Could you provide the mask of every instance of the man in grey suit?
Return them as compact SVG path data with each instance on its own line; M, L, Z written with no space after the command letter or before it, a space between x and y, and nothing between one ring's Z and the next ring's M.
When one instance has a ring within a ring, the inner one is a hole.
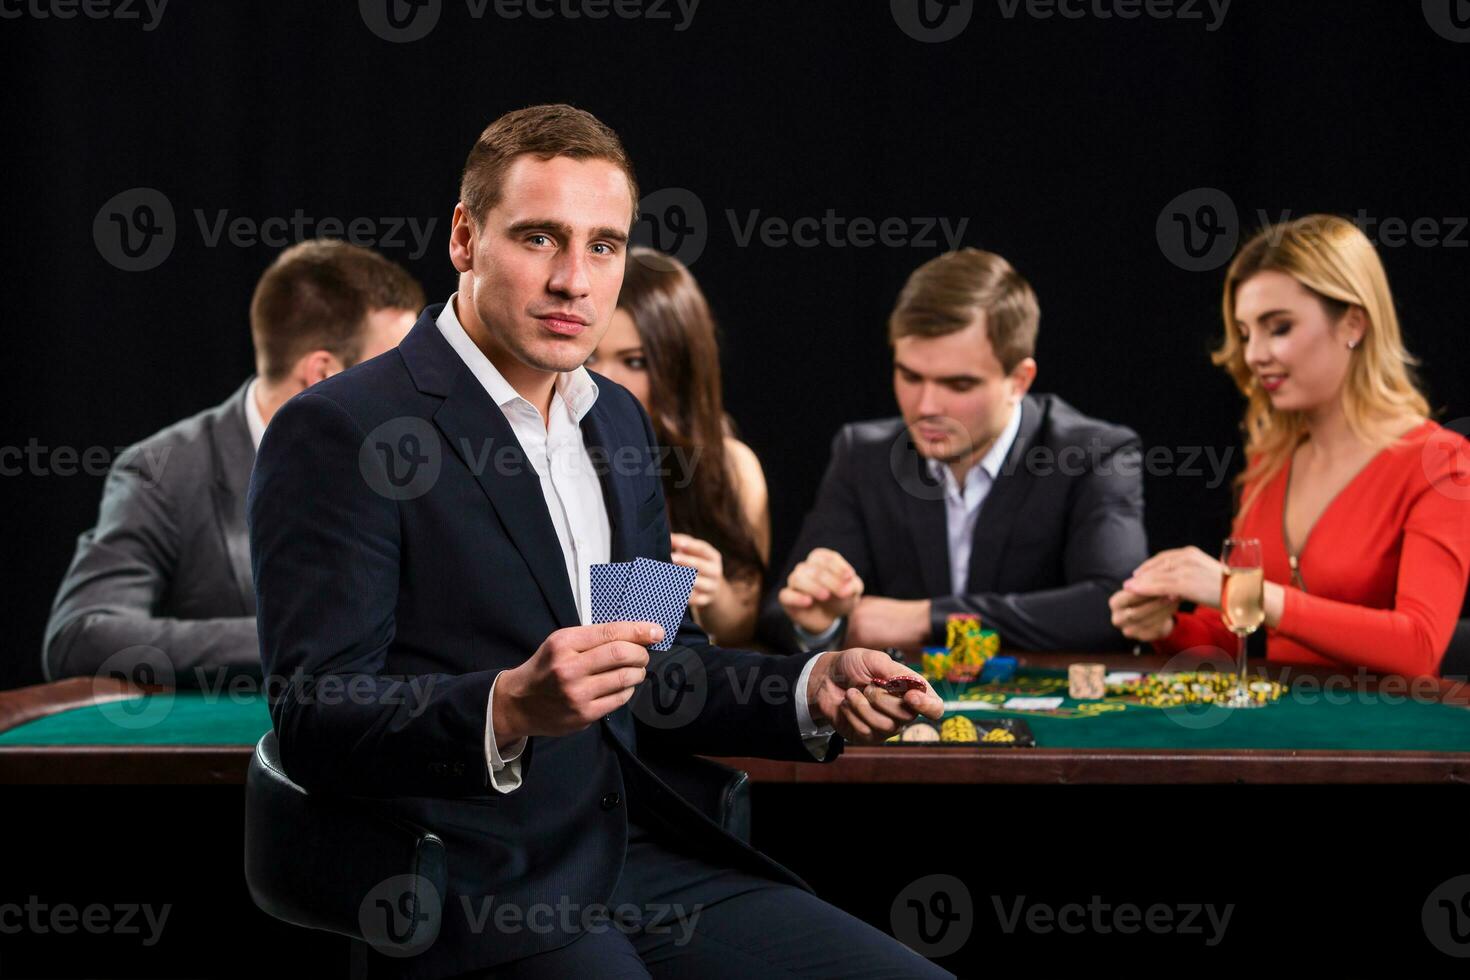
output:
M762 610L761 636L777 648L813 650L833 643L908 650L945 641L947 617L955 613L975 615L1009 647L1032 650L1124 649L1127 644L1111 624L1108 597L1146 556L1139 436L1127 428L1087 417L1055 396L1028 393L1038 370L1034 356L1040 309L1031 286L999 255L968 248L940 256L914 271L899 297L888 326L894 353L894 389L902 417L847 425L833 441L831 462L792 554Z
M97 524L79 537L76 552L54 602L44 636L43 669L48 680L105 673L184 686L198 685L218 671L260 674L260 656L244 502L257 447L271 417L290 397L323 379L394 347L412 326L425 301L421 287L406 270L374 252L339 240L304 241L283 251L261 277L249 310L257 373L221 404L178 422L128 448L115 460L105 483Z

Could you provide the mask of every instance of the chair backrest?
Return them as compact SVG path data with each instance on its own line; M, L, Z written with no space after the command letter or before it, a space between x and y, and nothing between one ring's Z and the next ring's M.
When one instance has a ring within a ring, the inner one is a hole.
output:
M1440 671L1442 677L1458 679L1470 681L1470 618L1460 620L1452 636L1451 641L1441 662Z
M345 935L398 955L428 946L438 936L447 881L446 849L438 836L388 816L380 801L354 797L316 797L289 779L281 765L275 733L269 732L260 740L252 757L246 779L245 876L254 902L265 912L288 923Z

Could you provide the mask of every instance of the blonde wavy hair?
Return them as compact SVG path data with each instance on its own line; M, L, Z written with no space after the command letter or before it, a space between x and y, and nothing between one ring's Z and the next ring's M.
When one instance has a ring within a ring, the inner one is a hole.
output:
M1261 271L1274 270L1289 275L1317 295L1335 323L1353 307L1362 308L1367 324L1362 341L1355 349L1341 397L1350 431L1370 445L1384 447L1396 441L1395 424L1406 415L1429 416L1429 404L1420 390L1413 370L1417 363L1404 344L1385 270L1371 242L1355 224L1339 216L1317 214L1270 226L1257 233L1239 251L1227 271L1223 294L1224 342L1212 355L1213 362L1228 372L1248 401L1243 419L1248 465L1236 482L1243 496L1237 514L1243 517L1268 481L1280 471L1307 433L1306 416L1300 412L1275 410L1245 360L1245 346L1236 327L1235 298L1240 284Z

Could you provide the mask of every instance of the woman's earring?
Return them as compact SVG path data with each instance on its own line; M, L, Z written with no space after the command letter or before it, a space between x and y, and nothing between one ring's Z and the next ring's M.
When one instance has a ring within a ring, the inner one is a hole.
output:
M1355 349L1358 344L1358 340L1353 340L1348 342L1346 346L1350 350Z

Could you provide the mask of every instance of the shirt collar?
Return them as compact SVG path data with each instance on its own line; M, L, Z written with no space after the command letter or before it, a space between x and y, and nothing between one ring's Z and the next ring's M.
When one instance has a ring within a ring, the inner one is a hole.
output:
M503 410L518 400L535 409L509 383L469 336L457 317L455 310L456 293L451 296L436 321L437 327L497 405ZM580 423L597 399L599 392L598 386L584 366L578 366L574 371L558 373L554 382L556 394L560 396L574 421Z
M259 377L252 379L245 392L245 415L250 437L254 447L258 452L266 426L266 423L260 411L256 397L259 381Z
M1000 470L1018 435L1024 402L1018 401L1007 424L988 451L978 462L977 466L987 474L992 481L998 477ZM934 478L945 480L947 485L953 481L953 473L949 466L938 460L930 458L926 461L930 473ZM975 475L973 467L966 475L966 483Z

